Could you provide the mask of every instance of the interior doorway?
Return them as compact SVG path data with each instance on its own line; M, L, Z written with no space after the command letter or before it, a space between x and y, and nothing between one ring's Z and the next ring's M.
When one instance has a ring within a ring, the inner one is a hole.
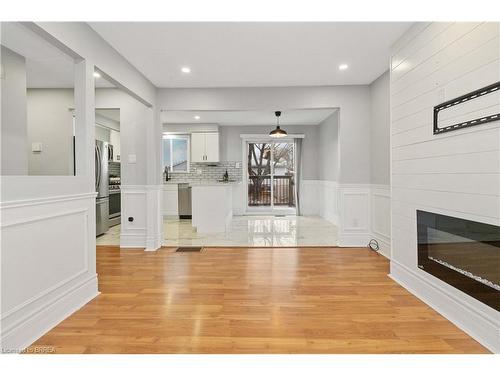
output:
M296 214L296 159L295 144L293 140L283 140L269 141L246 141L246 176L247 203L246 208L248 213L271 214Z

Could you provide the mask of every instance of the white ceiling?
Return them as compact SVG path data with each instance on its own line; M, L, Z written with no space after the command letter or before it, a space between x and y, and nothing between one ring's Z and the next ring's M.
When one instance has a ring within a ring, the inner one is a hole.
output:
M115 122L120 123L120 110L118 109L96 109L95 111L96 115L102 116L102 117L112 121Z
M161 118L163 124L188 124L192 125L199 124L217 124L221 126L231 126L258 125L273 126L277 123L274 111L240 110L242 111L162 111ZM303 109L283 110L280 119L280 124L285 126L298 125L317 125L337 110L334 108L325 108L323 109ZM193 116L200 116L200 120L195 120Z
M90 22L90 26L158 87L248 87L369 84L389 68L390 47L412 24L407 22L307 22L273 22L267 23L247 22L233 23L211 22ZM182 66L190 66L191 74L183 74L180 70ZM338 64L347 63L350 69L338 71Z
M1 22L1 44L25 58L26 65L27 88L74 88L74 70L75 62L73 58L63 52L18 22ZM96 87L113 87L115 86L101 77L96 80Z

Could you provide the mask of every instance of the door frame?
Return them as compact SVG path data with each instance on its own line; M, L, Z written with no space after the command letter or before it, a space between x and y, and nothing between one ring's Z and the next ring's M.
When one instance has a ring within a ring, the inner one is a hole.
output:
M272 175L271 176L271 205L264 207L256 207L250 208L248 204L248 179L247 146L248 143L266 143L293 142L297 138L305 138L305 134L289 134L287 137L279 139L274 139L268 135L262 134L241 134L240 136L242 140L242 181L244 185L244 209L245 215L296 215L297 211L297 207L291 208L288 207L284 208L275 208L273 201L273 191L274 187ZM297 153L294 151L294 163L297 164ZM299 181L295 181L295 185L301 182Z

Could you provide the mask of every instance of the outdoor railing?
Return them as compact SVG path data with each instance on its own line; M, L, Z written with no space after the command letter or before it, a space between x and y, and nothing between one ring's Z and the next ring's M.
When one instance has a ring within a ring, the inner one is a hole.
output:
M249 206L271 206L271 175L263 175L257 176L253 176L249 176L248 189L248 202ZM273 176L273 184L274 206L285 206L294 207L295 205L294 188L294 183L293 176Z

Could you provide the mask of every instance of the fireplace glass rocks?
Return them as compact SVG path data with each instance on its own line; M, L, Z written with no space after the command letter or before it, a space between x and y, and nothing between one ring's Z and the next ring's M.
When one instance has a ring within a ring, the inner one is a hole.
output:
M500 227L493 225L417 210L418 248L418 267L500 312Z

